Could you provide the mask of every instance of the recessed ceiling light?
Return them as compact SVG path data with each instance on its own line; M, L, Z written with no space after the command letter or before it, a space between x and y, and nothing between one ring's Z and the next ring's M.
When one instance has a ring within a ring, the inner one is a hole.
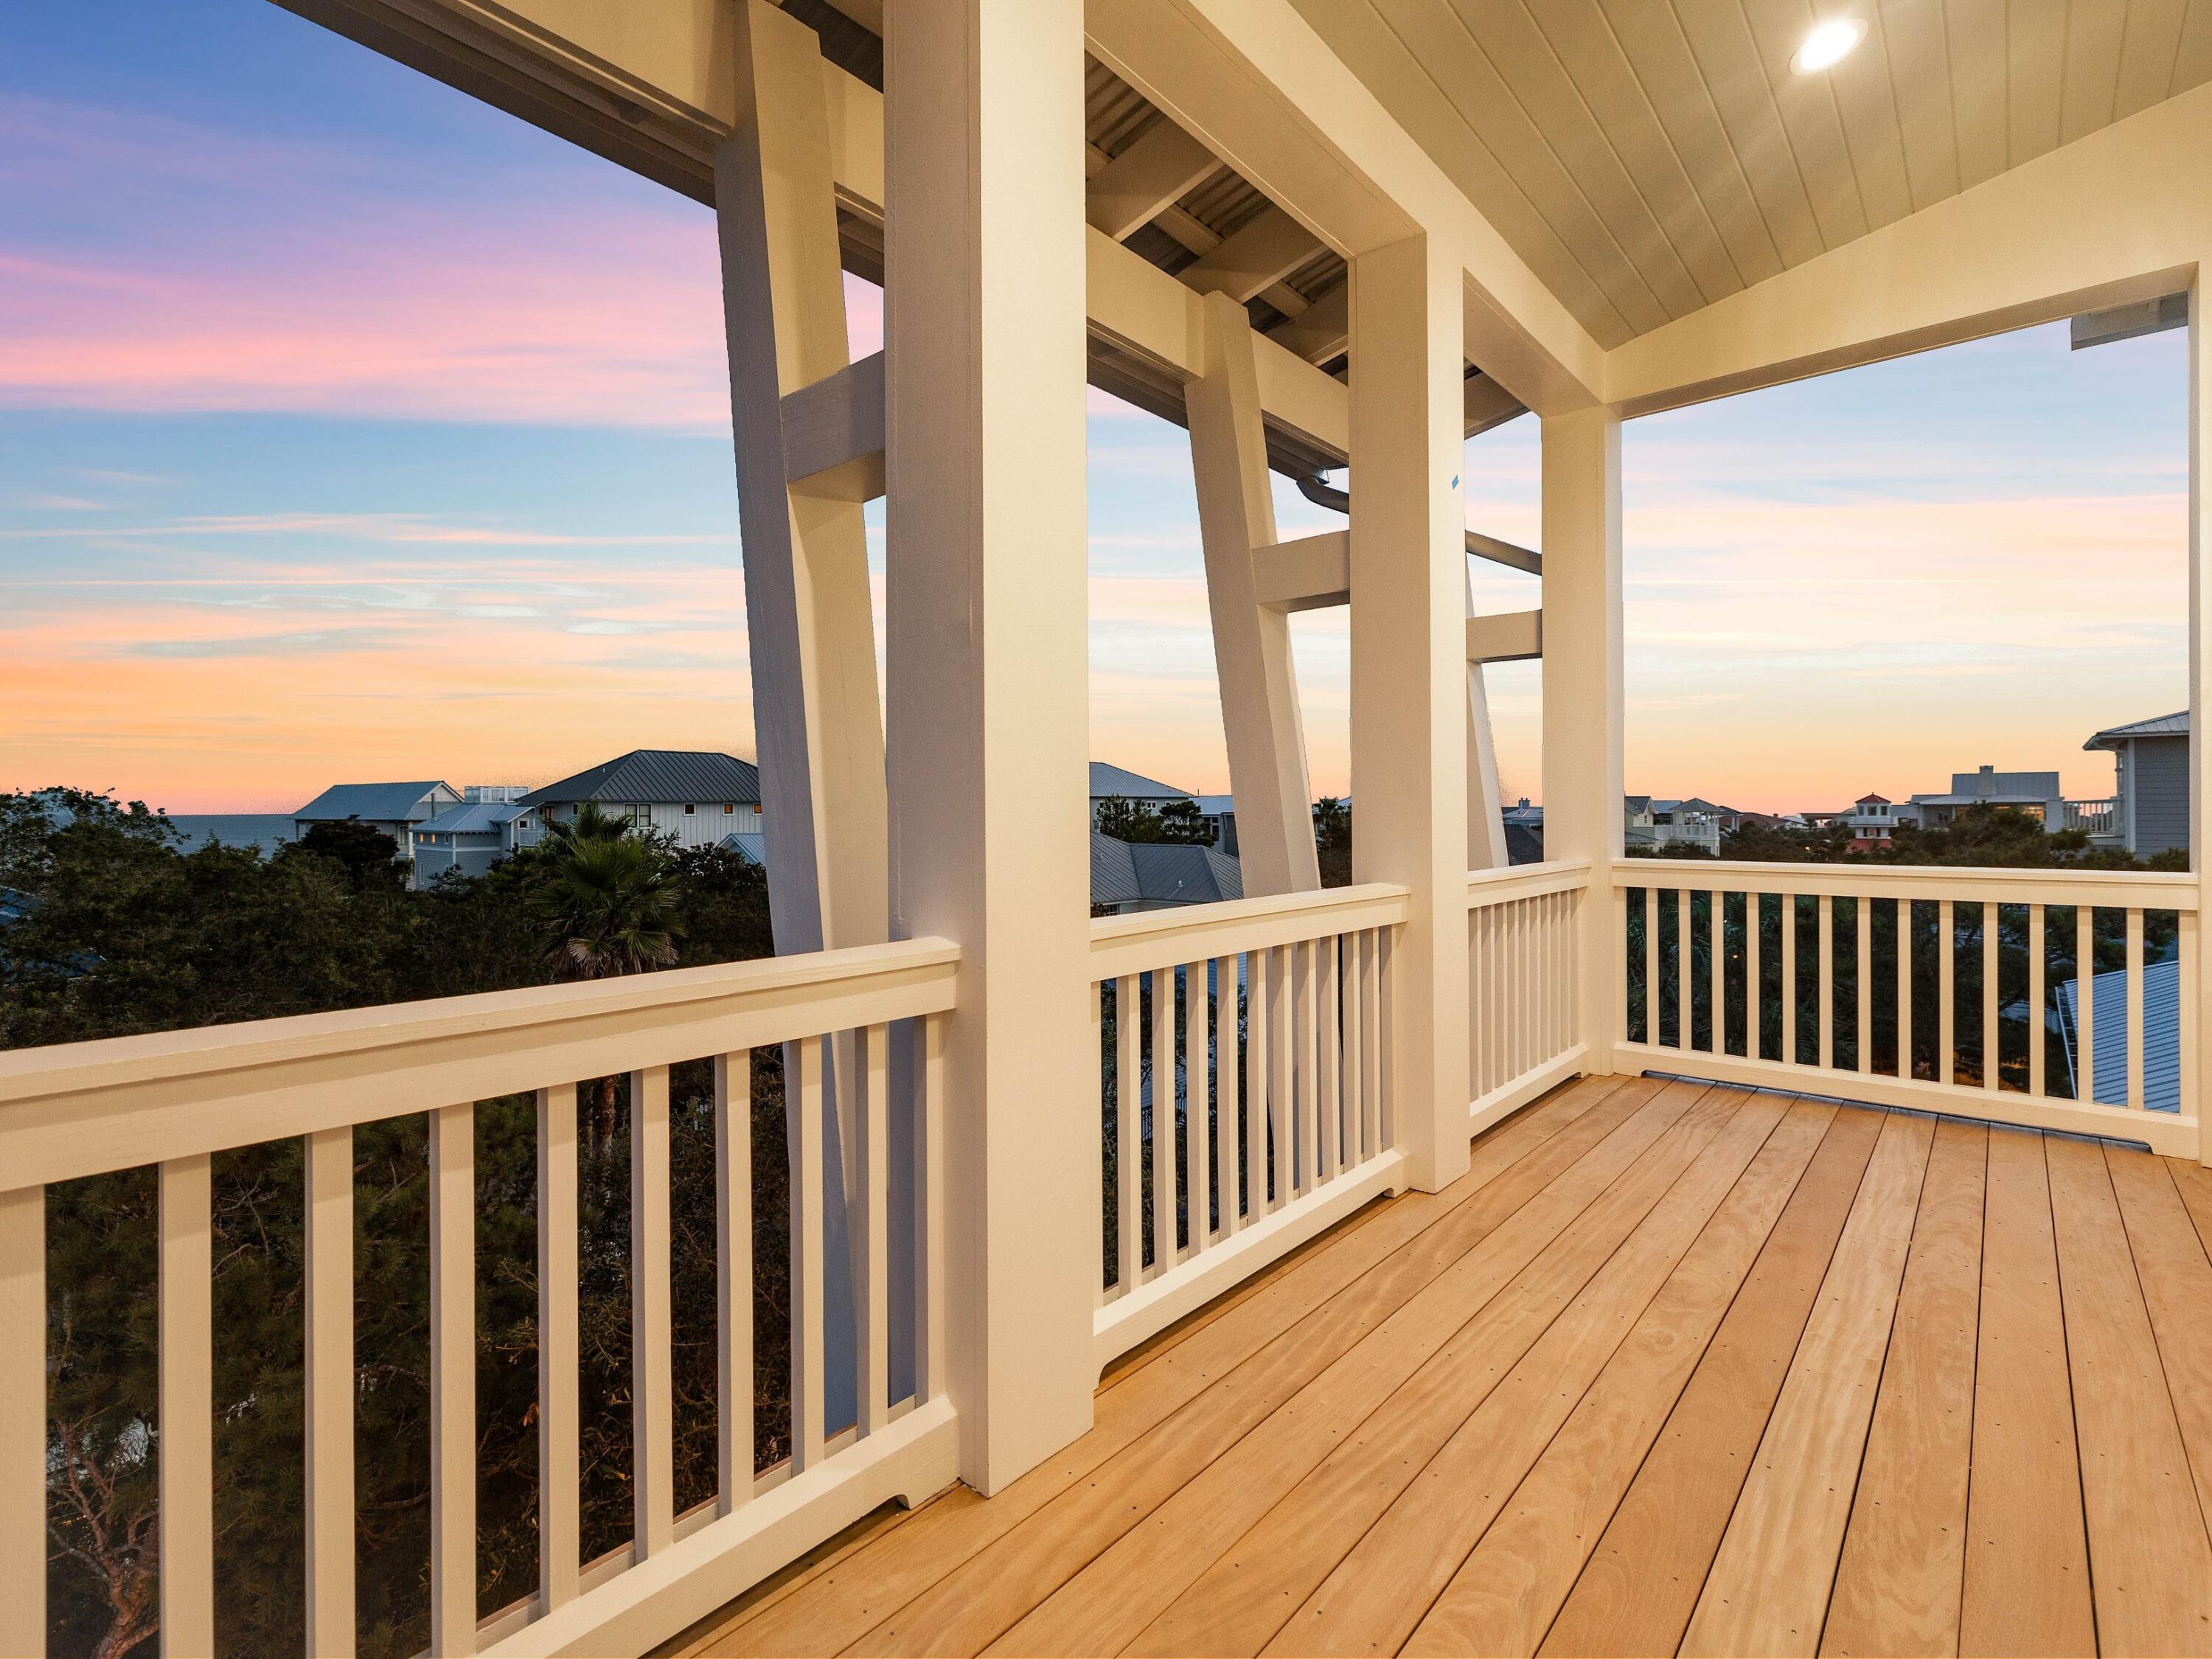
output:
M1840 17L1819 23L1809 32L1791 59L1791 69L1799 75L1814 74L1832 67L1860 45L1868 27L1863 18Z

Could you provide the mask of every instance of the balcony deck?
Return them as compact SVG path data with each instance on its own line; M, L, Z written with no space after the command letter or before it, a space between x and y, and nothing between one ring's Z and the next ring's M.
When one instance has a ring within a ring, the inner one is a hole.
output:
M1385 1201L1139 1353L1101 1389L1093 1431L991 1499L957 1487L910 1514L879 1517L688 1633L667 1650L700 1654L1978 1652L2204 1651L2212 1642L2212 1559L2201 1505L2212 1501L2212 1173L2097 1142L1646 1078L1570 1084L1478 1141L1470 1173L1444 1193Z

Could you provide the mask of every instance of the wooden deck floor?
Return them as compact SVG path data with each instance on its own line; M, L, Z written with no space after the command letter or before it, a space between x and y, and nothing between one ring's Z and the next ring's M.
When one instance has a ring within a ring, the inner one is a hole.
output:
M960 1488L873 1529L691 1633L675 1650L713 1654L1141 1654L2178 1653L2212 1650L2212 1179L2195 1167L2087 1142L1684 1083L1604 1079L1572 1084L1477 1142L1471 1173L1445 1193L1393 1200L1177 1334L1103 1389L1091 1434L991 1500Z

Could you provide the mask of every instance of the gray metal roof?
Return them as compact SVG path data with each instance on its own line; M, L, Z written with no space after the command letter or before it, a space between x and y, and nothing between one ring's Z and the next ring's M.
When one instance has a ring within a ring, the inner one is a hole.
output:
M758 770L753 764L721 752L638 750L532 792L518 805L526 807L585 802L657 804L697 803L757 804L761 800Z
M2100 731L2091 737L2084 745L2086 750L2116 747L2119 742L2136 738L2157 737L2189 737L2191 730L2189 712L2185 711L2156 717Z
M2150 1109L2178 1113L2179 1103L2179 963L2178 958L2146 963L2142 969L2144 1103ZM2124 968L2095 974L2093 979L2093 1099L2110 1105L2126 1103L2129 1071L2127 971ZM2070 1077L2075 1066L2076 983L2071 978L2056 987L2060 1029Z
M749 864L765 870L767 866L764 835L757 832L731 832L722 836L717 845L722 848L736 852Z
M429 815L428 797L440 788L457 796L452 787L439 781L352 784L331 787L290 816L296 820L318 821L362 820L378 822L402 822Z
M419 833L494 834L524 811L520 803L491 802L473 802L453 807L414 827Z
M1192 793L1111 764L1095 761L1089 763L1090 793L1092 799L1122 798L1135 799L1195 799Z
M1097 905L1144 902L1186 904L1224 902L1243 897L1239 860L1212 848L1194 844L1124 842L1093 831L1091 837L1091 899Z

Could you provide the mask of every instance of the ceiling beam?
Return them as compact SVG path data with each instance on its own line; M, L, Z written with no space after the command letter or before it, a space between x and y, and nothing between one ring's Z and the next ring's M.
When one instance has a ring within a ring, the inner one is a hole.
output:
M1242 303L1256 297L1323 251L1322 243L1292 217L1272 204L1181 274L1182 280L1200 292L1224 292Z
M1114 159L1091 181L1087 212L1090 224L1116 241L1122 241L1222 168L1219 159L1172 122L1163 118Z

